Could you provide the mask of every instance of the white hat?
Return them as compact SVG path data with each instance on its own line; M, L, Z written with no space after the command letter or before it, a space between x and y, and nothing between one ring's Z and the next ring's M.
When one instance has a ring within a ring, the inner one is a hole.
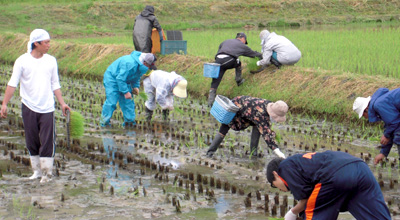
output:
M286 121L286 114L288 111L288 106L284 101L280 100L273 103L268 103L267 107L267 111L270 117L274 119L277 122L282 122Z
M186 89L187 85L187 80L180 80L173 89L173 91L172 91L174 95L180 98L185 98L187 97L187 93Z
M46 30L42 29L36 29L32 31L30 35L30 39L27 46L28 50L27 49L28 53L31 53L32 49L32 43L50 39L50 35L49 34Z
M359 118L361 118L363 114L364 111L368 105L371 99L370 95L369 97L365 98L366 97L357 97L354 102L353 105L353 111L354 111L358 114Z

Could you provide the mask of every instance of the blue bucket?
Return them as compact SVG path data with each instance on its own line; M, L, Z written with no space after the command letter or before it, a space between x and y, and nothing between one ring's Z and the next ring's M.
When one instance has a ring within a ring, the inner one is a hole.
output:
M219 77L220 65L221 64L215 63L204 63L203 76L206 77L213 78L217 78Z

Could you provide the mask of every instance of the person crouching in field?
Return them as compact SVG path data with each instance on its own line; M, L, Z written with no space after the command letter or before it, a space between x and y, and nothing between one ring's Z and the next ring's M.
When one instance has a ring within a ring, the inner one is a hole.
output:
M289 40L285 36L278 35L274 32L270 33L267 29L260 32L260 37L262 49L262 59L257 62L257 66L261 66L262 69L271 64L271 63L279 68L283 65L292 65L298 62L301 57L301 53L299 49ZM252 72L252 73L259 72L259 71Z
M33 175L28 179L34 179L41 178L40 183L51 181L55 152L56 152L55 129L55 120L54 115L55 107L54 96L56 97L61 107L64 116L66 116L66 111L70 109L68 105L64 102L61 91L61 87L59 82L58 69L56 58L47 53L50 47L50 36L47 31L40 29L36 29L31 32L28 44L28 52L20 56L15 62L12 75L6 89L1 109L1 118L7 118L7 105L19 83L20 85L20 93L22 105L22 117L24 125L26 145L29 152Z
M290 209L284 217L287 220L296 220L300 212L304 219L312 219L335 220L338 218L339 212L349 211L356 219L363 220L387 220L391 219L389 210L385 202L379 185L367 164L359 158L353 156L347 153L338 151L326 151L324 152L297 154L284 159L280 158L276 158L269 162L266 173L267 179L271 186L286 192L290 191L295 199L299 201L294 207Z
M357 113L359 118L363 117L369 120L369 122L375 122L382 121L385 123L384 127L385 129L382 136L380 141L381 147L380 153L374 157L374 164L378 163L388 156L393 145L396 144L399 152L400 152L400 88L395 89L390 91L386 88L379 88L372 96L366 98L362 97L357 97L353 104L353 110Z
M251 154L254 156L258 156L258 147L260 135L261 135L266 143L277 156L284 158L286 157L279 149L275 139L276 134L271 128L272 123L277 122L282 122L286 121L286 115L288 111L288 106L285 102L280 100L275 102L272 102L264 99L247 96L239 96L232 99L232 101L239 109L235 116L229 124L221 124L219 131L214 138L206 154L208 157L212 157L217 150L230 128L237 131L244 130L250 126L252 126L251 142L250 143Z
M154 55L150 53L145 53L134 51L130 55L126 55L119 58L110 65L105 72L103 79L106 95L106 100L103 105L101 119L100 123L102 127L110 125L110 120L118 102L123 113L124 121L123 126L132 126L136 124L135 119L135 104L132 98L132 93L137 95L139 92L140 80L143 74L147 72L154 61Z
M177 74L173 71L172 72L168 72L160 70L156 70L150 72L149 76L143 80L144 91L147 95L147 101L145 102L146 120L150 121L152 117L154 109L156 108L156 102L161 106L162 110L163 120L167 120L169 115L169 111L174 109L173 105L173 101L174 95L180 98L187 98L187 93L186 89L187 85L187 81L181 76Z

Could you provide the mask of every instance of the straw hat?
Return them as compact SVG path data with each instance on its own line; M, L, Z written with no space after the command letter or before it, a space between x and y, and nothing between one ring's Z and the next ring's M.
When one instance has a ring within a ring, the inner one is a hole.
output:
M288 106L284 101L280 100L273 103L268 103L267 107L267 111L270 117L274 119L277 122L285 122L286 120L286 114L288 111Z
M187 80L182 80L178 82L174 88L173 91L172 91L174 95L180 98L185 98L187 97L187 93L186 89L187 85Z
M368 105L371 99L370 95L369 97L365 98L366 97L357 97L354 102L353 105L353 111L354 111L358 114L359 118L361 118L363 114L364 111Z

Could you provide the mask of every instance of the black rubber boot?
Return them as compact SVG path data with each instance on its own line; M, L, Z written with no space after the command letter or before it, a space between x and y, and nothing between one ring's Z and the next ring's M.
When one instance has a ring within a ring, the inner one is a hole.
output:
M169 113L169 109L165 109L163 110L162 111L162 116L164 121L168 120Z
M242 70L240 66L238 67L236 67L235 70L235 80L238 86L239 86L245 82L245 79L242 78Z
M145 108L145 113L146 121L151 121L153 113L153 111L149 110L146 106Z
M210 89L209 91L208 102L208 106L211 107L212 107L213 104L216 96L216 90L214 89Z
M271 57L271 58L270 62L274 65L279 69L281 68L282 64L280 63L276 60Z
M207 156L210 157L212 157L217 150L224 138L224 136L223 136L219 133L217 133L212 142L207 152Z
M399 160L398 162L400 165L400 145L398 145L396 144L398 151L399 156Z
M257 156L258 154L258 146L260 137L260 133L257 127L253 126L251 135L250 148L251 152L250 152L253 156Z

